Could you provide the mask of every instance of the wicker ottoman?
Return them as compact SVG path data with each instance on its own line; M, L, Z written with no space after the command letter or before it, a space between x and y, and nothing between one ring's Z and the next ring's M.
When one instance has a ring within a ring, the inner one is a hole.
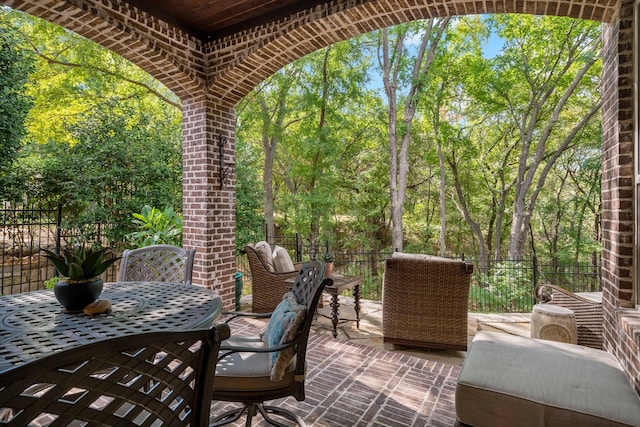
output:
M577 330L575 314L571 309L555 305L545 304L536 304L533 308L531 316L531 337L566 343L577 344Z
M601 427L640 426L640 399L614 356L604 351L576 345L517 336L499 332L480 331L475 335L458 377L455 394L455 404L458 421L466 425L477 427L553 427L576 426Z

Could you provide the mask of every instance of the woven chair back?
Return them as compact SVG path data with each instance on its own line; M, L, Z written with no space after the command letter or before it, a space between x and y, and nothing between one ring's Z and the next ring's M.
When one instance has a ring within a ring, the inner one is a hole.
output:
M577 329L577 344L597 349L603 349L604 336L603 315L603 310L602 303L591 300L580 295L564 289L556 285L548 284L540 284L536 289L536 294L539 303L544 303L556 305L571 309L575 314Z
M396 254L386 260L383 285L383 341L395 344L428 349L450 349L466 351L468 340L468 303L472 265L463 261L416 254Z
M171 245L151 245L151 246L129 250L125 250L123 254L118 275L118 281L150 281L183 283L190 284L192 277L195 249L187 249Z
M178 332L152 332L107 339L50 355L0 373L0 425L14 426L43 425L63 426L76 425L108 427L126 425L206 426L209 422L215 365L221 341L229 337L228 325L220 325L213 328Z
M242 251L246 254L249 262L252 292L252 307L251 311L255 313L264 313L273 311L280 302L283 296L289 289L291 285L287 280L298 276L299 270L288 272L278 273L273 271L269 271L267 267L260 258L252 245L246 245Z

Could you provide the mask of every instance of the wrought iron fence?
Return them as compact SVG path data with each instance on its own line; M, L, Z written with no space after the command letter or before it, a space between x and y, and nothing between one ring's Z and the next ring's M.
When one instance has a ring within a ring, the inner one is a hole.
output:
M58 252L62 247L82 241L93 244L97 243L109 247L114 245L107 241L102 232L103 227L100 223L82 230L75 229L62 226L62 207L58 205L52 208L33 205L25 205L13 206L6 204L0 210L0 295L32 291L45 288L45 281L52 278L56 275L56 271L48 260L40 255L40 248L47 248ZM109 281L115 280L118 266L114 265L103 275L103 279Z
M474 272L471 281L469 304L470 311L483 312L530 312L535 301L535 287L540 283L552 283L576 292L592 292L601 290L599 263L579 262L561 264L556 261L544 261L535 257L519 260L492 260L479 267L477 260L460 255L466 261L474 264ZM335 254L334 273L363 276L362 297L371 300L382 300L382 283L385 259L391 255L390 251L367 252L359 251L343 251L332 247L331 251ZM287 249L292 257L298 261L312 259L325 250L326 244L313 248L303 244L298 236L281 236L268 239L272 245L278 245ZM250 288L251 274L245 255L238 255L237 260L237 269L243 273L245 288Z
M86 241L89 236L91 243L98 242L107 247L118 247L122 242L106 242L103 225L99 224L80 230L62 227L62 208L41 208L32 206L6 207L0 210L0 293L5 294L31 291L44 288L46 280L54 277L55 271L48 261L38 253L41 247L57 250L78 240ZM487 265L479 266L476 260L465 258L474 264L474 273L471 284L469 305L471 311L490 312L530 312L535 300L534 290L536 285L543 282L553 283L575 292L601 290L599 263L576 263L564 264L536 259L490 261ZM392 254L388 251L351 251L330 248L335 256L334 272L343 274L363 276L362 298L373 300L382 300L382 283L385 259ZM304 244L298 236L284 236L268 240L287 249L294 260L299 261L315 259L328 248L327 244L314 247ZM250 292L251 274L245 255L238 255L236 268L241 272L246 290ZM116 279L118 264L109 269L103 277L107 282Z

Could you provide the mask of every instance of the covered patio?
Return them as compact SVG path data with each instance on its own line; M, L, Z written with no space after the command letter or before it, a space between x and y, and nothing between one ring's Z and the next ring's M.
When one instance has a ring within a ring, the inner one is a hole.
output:
M107 47L135 63L175 92L183 104L183 190L184 246L197 249L192 282L219 291L228 310L234 306L235 243L234 106L262 80L290 62L324 46L383 27L428 17L500 13L524 13L564 16L604 22L603 72L602 271L605 338L605 349L617 357L638 391L640 387L640 326L637 309L636 248L635 150L637 101L634 97L634 55L638 23L634 2L617 0L535 1L500 0L479 2L460 0L422 1L379 0L287 1L218 1L66 0L3 0L3 4L59 24ZM313 395L313 383L330 384L314 393L323 394L344 387L340 381L352 380L353 393L363 393L363 400L380 404L365 408L361 419L378 425L393 413L397 418L409 404L429 409L424 419L415 419L415 425L452 425L454 383L458 368L349 343L338 343L315 336L311 345L314 364L309 374L309 399L297 407L317 407L317 425L343 425L325 414L338 411L342 395ZM368 364L380 364L373 372L401 364L409 374L390 375L394 395L365 395L380 385L357 380L356 372L366 373ZM327 359L334 345L345 346L338 357ZM347 414L356 413L357 401L346 402ZM421 400L408 403L418 390L402 387L419 387ZM324 410L331 401L331 411Z
M353 321L340 322L338 339L333 339L328 297L310 334L305 402L298 402L292 397L275 401L275 406L283 406L303 418L308 425L324 427L365 426L453 426L456 422L454 400L456 381L466 352L453 350L441 350L427 351L382 343L382 304L376 301L363 301L360 329ZM486 314L470 314L468 325L469 342L478 330L500 330L506 333L529 335L529 314L498 315ZM250 335L254 327L259 329L265 326L262 321L247 321L235 324L234 333ZM210 408L212 418L234 405L215 401ZM347 297L342 308L346 319L354 319L353 300ZM258 416L253 423L257 426L268 425ZM251 305L245 298L242 309L247 310ZM239 420L233 426L244 426L244 420Z
M321 427L370 426L453 426L456 422L454 400L456 380L460 370L460 366L387 350L353 341L334 340L331 335L314 333L310 336L306 393L306 401L298 402L292 398L274 401L276 406L282 406L292 411L304 419L307 425ZM211 410L212 417L234 405L214 401ZM268 425L258 416L253 425L257 426ZM244 426L244 420L238 420L233 426Z

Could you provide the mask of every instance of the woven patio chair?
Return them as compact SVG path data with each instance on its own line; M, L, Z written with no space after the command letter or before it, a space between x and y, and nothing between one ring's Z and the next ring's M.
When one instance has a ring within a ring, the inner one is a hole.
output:
M549 284L539 284L536 289L536 296L539 303L558 305L572 310L575 314L577 329L577 344L597 349L603 349L603 311L600 293L574 293L555 285Z
M212 398L217 401L238 402L244 405L213 417L211 426L218 426L234 422L246 414L246 425L250 426L254 416L259 412L267 423L274 425L284 425L277 422L284 418L304 427L304 421L292 412L280 407L263 405L265 401L292 396L298 401L303 401L305 397L306 354L310 329L323 288L332 284L332 279L323 277L323 271L321 262L313 261L303 265L290 292L286 295L273 313L267 314L260 314L233 312L227 323L239 318L269 318L269 322L262 336L234 336L222 344L216 372L216 380Z
M152 245L150 246L124 251L121 261L117 279L119 282L136 281L149 281L172 282L191 284L194 258L196 249L185 249L181 247L170 245Z
M208 329L174 332L149 332L103 340L51 354L0 373L0 425L7 426L48 425L79 425L101 427L130 425L147 426L157 425L174 426L207 426L210 418L210 407L216 363L221 341L229 337L229 326L224 324Z
M406 346L433 349L452 349L466 351L468 339L468 304L470 281L474 265L461 260L449 259L424 255L396 253L386 260L383 285L383 341Z
M271 248L266 242L259 242L256 244L248 244L243 248L243 252L246 253L249 263L251 277L252 297L252 312L257 313L263 313L272 312L282 299L283 295L290 289L290 284L287 286L286 280L297 276L302 263L294 263L292 271L277 272L273 263Z

